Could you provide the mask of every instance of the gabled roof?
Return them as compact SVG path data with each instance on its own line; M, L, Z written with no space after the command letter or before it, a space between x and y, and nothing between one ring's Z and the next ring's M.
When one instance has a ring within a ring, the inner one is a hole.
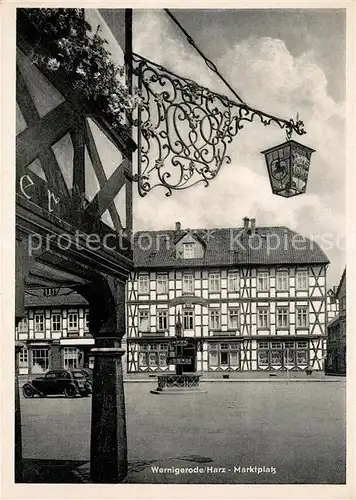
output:
M258 227L252 235L240 228L227 228L199 229L191 230L192 235L197 237L205 242L206 246L204 257L195 259L177 259L175 255L175 243L177 236L177 232L173 230L147 231L136 232L134 239L134 263L136 268L179 268L233 266L250 265L258 266L304 264L328 264L329 260L318 244L314 242L283 226L275 227Z
M69 288L61 288L56 296L43 296L43 290L39 289L34 290L29 293L28 290L25 294L25 307L50 307L83 306L88 306L88 302L79 294L73 290Z
M346 278L346 266L343 272L337 289L336 294L338 296L339 296L340 290L343 283Z

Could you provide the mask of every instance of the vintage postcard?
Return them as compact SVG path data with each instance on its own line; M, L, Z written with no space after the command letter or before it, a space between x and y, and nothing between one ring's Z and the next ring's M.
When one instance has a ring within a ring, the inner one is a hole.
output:
M2 231L3 237L2 306L4 406L3 415L7 450L3 457L3 498L355 498L354 461L353 387L355 342L353 338L353 175L354 5L352 1L287 3L127 4L123 3L3 3L2 8Z

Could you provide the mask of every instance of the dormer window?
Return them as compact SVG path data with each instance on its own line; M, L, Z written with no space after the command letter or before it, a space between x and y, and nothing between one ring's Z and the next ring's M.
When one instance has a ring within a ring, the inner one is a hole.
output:
M189 259L194 258L194 243L184 243L183 246L183 255L184 259Z

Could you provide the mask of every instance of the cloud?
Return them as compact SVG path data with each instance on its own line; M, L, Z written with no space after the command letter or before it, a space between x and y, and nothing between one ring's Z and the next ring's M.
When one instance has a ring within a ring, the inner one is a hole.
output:
M283 40L266 37L251 37L241 42L226 46L223 57L216 62L224 75L250 106L287 119L295 116L297 112L306 125L307 135L293 138L315 149L312 160L307 194L289 200L272 195L264 161L260 151L285 140L284 132L276 125L266 127L258 122L246 125L228 148L232 163L223 167L217 177L206 189L201 186L186 191L173 193L172 197L167 199L161 189L151 192L143 199L135 199L135 229L153 229L173 227L175 220L180 220L187 227L231 227L240 225L244 216L257 216L257 224L268 225L285 225L306 235L314 233L330 233L334 241L344 235L344 186L345 180L344 105L334 101L328 94L328 82L322 69L315 61L312 47L308 47L299 57L294 57L288 50ZM229 94L164 15L161 11L143 11L135 14L136 47L135 51L181 75L186 76L216 91ZM343 250L332 248L333 259L338 258L332 275L336 282L344 262Z

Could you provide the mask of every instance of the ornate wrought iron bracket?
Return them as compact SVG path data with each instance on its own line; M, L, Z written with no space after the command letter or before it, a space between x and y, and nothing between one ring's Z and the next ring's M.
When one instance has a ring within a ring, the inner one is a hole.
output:
M303 122L298 119L285 120L252 108L245 104L237 103L222 95L215 93L191 80L178 76L162 67L136 54L133 54L133 73L137 90L141 97L141 103L133 120L133 125L138 128L138 160L137 173L134 180L138 182L139 195L144 196L153 189L160 186L166 188L166 196L170 196L174 190L183 190L200 183L207 185L215 178L223 164L232 163L227 153L228 145L244 126L246 122L251 122L257 117L265 126L276 123L281 129L285 129L288 140L293 132L299 135L305 134Z

